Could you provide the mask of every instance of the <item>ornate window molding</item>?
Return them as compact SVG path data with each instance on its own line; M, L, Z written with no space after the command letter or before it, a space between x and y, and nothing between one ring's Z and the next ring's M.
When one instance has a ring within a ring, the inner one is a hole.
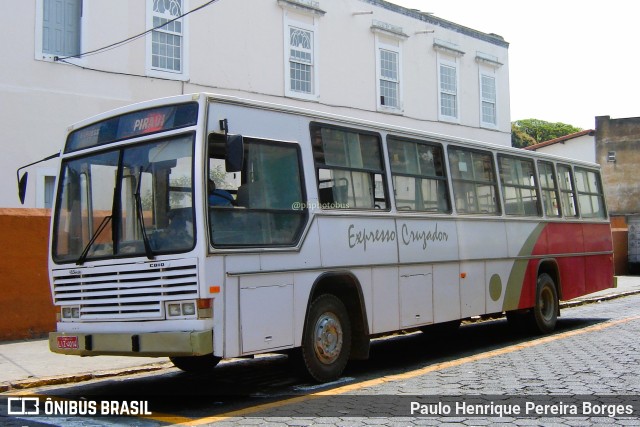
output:
M498 68L505 64L500 62L498 57L485 53L478 51L477 50L475 60L479 63L485 65L497 68Z
M461 50L457 44L439 39L434 39L433 46L435 50L446 54L455 56L456 57L461 57L466 53L462 50Z
M389 36L403 40L408 38L409 36L405 34L402 27L397 26L377 20L372 20L371 31L375 33L384 35Z
M324 16L327 12L321 9L318 1L308 0L277 0L278 4L280 7L292 10L296 12L303 13L315 16Z

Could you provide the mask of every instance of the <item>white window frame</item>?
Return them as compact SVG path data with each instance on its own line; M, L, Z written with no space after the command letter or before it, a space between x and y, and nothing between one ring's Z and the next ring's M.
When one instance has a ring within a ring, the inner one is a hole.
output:
M390 39L388 42L383 35L378 34L375 38L376 62L376 95L377 111L400 114L403 112L403 96L402 77L403 73L402 64L402 42L398 39ZM394 80L382 75L382 51L390 52L397 55L397 79ZM390 81L398 85L397 105L384 105L382 102L382 81Z
M456 123L460 123L461 110L460 85L460 68L456 59L443 57L442 55L438 54L437 68L438 84L437 92L438 106L438 116L440 121L443 121ZM455 69L456 87L455 93L449 93L455 95L456 105L456 116L447 115L442 112L442 79L441 66L446 66Z
M43 52L43 36L44 14L44 0L36 0L35 5L35 32L34 55L34 59L49 62L56 62L55 59L57 55ZM83 52L84 38L83 34L86 34L86 19L83 17L86 15L86 11L90 6L89 2L82 0L82 14L80 18L80 29L79 52ZM83 66L87 64L84 58L73 57L65 58L65 61L74 64Z
M55 197L55 185L57 185L57 170L54 168L38 168L37 171L35 194L36 205L34 206L37 208L45 208L45 183L47 177L54 177L56 180L54 184L54 192L53 196ZM56 200L52 200L52 207L55 201Z
M152 36L153 32L149 32L145 37L145 65L146 75L152 77L156 77L181 81L189 81L189 16L181 17L182 25L182 46L181 71L173 71L152 66ZM149 31L153 26L153 0L146 0L146 27ZM191 9L189 9L189 0L182 0L182 15Z
M284 43L283 47L284 69L284 86L285 96L288 97L314 101L318 101L320 95L319 82L318 27L318 20L314 15L296 17L296 14L284 8L284 20L283 37ZM291 86L291 55L290 32L292 28L310 32L312 45L310 50L311 58L311 93L292 90Z
M481 127L493 129L497 129L498 119L498 102L497 104L498 95L497 78L494 71L492 70L481 67L479 71L479 111ZM486 98L483 89L483 79L484 77L492 79L494 83L494 98L492 99ZM492 103L494 108L494 122L486 122L484 119L484 103Z

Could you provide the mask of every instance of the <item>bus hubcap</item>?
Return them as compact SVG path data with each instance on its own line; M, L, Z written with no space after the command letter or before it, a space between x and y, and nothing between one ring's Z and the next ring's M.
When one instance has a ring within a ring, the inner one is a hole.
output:
M550 289L544 288L541 293L540 300L541 306L540 311L543 318L548 321L553 317L554 312L553 295Z
M340 355L343 342L343 334L341 325L337 317L332 313L325 313L321 315L316 323L315 332L315 352L319 360L325 364L330 364L336 361Z

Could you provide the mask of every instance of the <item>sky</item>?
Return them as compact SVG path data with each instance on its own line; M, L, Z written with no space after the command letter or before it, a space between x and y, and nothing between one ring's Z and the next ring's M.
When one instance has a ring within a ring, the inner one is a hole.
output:
M596 116L609 116L613 118L640 117L640 24L640 2L633 0L611 0L604 2L592 0L538 0L525 2L516 0L389 0L404 7L430 12L439 17L483 32L499 34L510 44L508 54L510 87L511 121L532 118L555 122L561 122L585 129L594 129Z

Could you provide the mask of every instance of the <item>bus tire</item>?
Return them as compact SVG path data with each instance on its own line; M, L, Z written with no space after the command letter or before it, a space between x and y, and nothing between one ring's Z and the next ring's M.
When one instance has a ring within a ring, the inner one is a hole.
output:
M199 356L183 356L169 357L170 361L179 369L186 372L193 372L204 373L212 371L221 359L218 357L214 357L212 353L207 355Z
M543 273L538 277L535 302L535 305L532 312L531 324L536 332L545 334L553 331L556 325L559 308L559 304L557 290L554 281L550 275Z
M331 294L323 294L316 298L310 305L303 335L302 349L301 353L308 373L318 382L328 382L339 378L348 361L351 348L351 327L349 317L344 303L337 297Z

